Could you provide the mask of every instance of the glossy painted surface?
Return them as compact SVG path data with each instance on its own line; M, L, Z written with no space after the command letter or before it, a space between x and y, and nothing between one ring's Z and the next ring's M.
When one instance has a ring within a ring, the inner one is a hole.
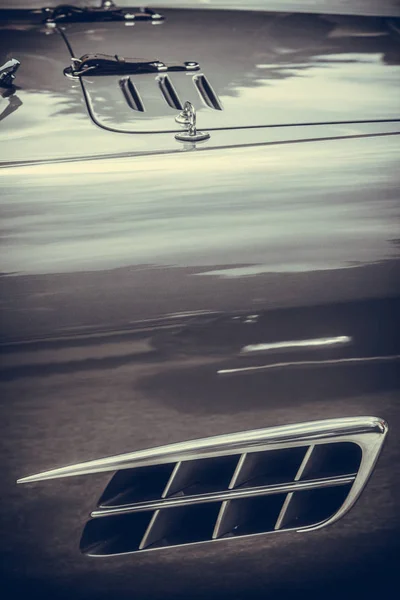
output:
M170 134L146 136L109 133L90 121L80 89L60 75L69 58L61 37L7 26L7 37L0 36L2 53L5 39L12 40L11 51L24 54L18 88L12 97L24 103L0 121L2 135L0 180L1 302L1 483L2 590L6 599L21 594L45 598L175 598L277 598L295 594L336 598L345 591L365 598L391 593L397 582L399 448L399 245L399 140L395 125L379 123L214 132L210 146L178 147ZM322 419L369 415L385 418L391 430L373 476L352 511L333 526L309 534L291 532L193 549L179 548L132 557L90 558L78 552L82 528L111 475L104 473L17 486L18 477L66 465L197 438ZM329 346L291 345L286 342L345 337L348 343Z
M141 56L166 62L197 61L222 104L222 111L208 107L197 92L192 73L169 73L170 78L182 103L190 100L198 111L198 127L207 130L310 123L317 123L398 118L400 111L399 79L400 47L397 35L383 19L289 14L229 13L216 13L212 11L164 11L165 21L155 25L148 22L129 27L117 22L88 28L85 24L66 25L65 32L75 57L98 53L134 57L140 48ZM89 74L82 78L89 109L95 122L109 129L126 132L159 132L177 130L174 120L178 110L167 105L160 91L156 75L148 74L131 77L144 104L144 113L131 109L118 86L121 76L93 76Z
M101 161L3 168L0 172L2 192L2 289L5 339L57 333L65 328L110 327L187 311L262 310L272 308L395 295L398 291L398 155L398 136L330 141L163 156L160 162L151 156Z
M28 587L44 596L131 597L133 587L139 598L206 596L238 598L288 592L326 589L326 578L335 571L334 597L342 587L361 589L373 564L383 575L382 591L394 578L392 557L398 534L398 513L393 497L397 490L399 447L396 435L390 435L372 479L353 511L331 528L307 534L289 533L243 540L230 547L177 548L143 557L92 558L79 554L79 541L87 516L108 480L107 474L16 487L15 480L25 474L92 459L205 436L316 419L380 414L395 432L399 424L398 398L399 312L397 229L398 212L397 138L393 137L341 140L243 150L167 156L155 167L153 157L2 169L3 259L8 274L2 277L3 326L2 393L5 410L2 441L5 459L3 476L8 506L4 524L5 566L12 589ZM240 350L247 345L337 335L351 337L351 345L337 348L287 349L277 354L246 356ZM249 373L241 368L275 363L287 365ZM222 375L228 369L238 369L235 375Z
M329 102L323 116L333 121L399 117L400 103L397 91L398 53L399 44L382 19L345 19L341 26L339 16L329 23L329 17L312 16L307 18L294 15L282 20L279 31L287 41L288 48L281 48L277 40L269 35L269 50L262 49L261 54L270 66L261 78L260 84L256 66L261 58L254 53L247 55L247 48L255 43L261 47L264 31L255 16L250 13L246 16L246 30L241 35L239 78L228 52L237 42L232 32L240 20L237 13L216 21L208 11L196 12L197 19L193 21L178 11L171 11L171 24L165 39L163 26L141 25L155 32L157 48L163 55L172 31L181 37L183 46L180 52L185 55L191 38L185 33L187 20L198 34L195 47L208 67L210 81L233 102L243 93L250 94L250 104L242 111L235 108L228 126L246 119L254 113L254 94L274 89L274 107L279 107L279 96L287 86L299 86L303 99L301 104L290 103L277 120L270 106L265 123L294 122L293 126L214 131L210 141L196 145L198 149L364 134L399 130L398 123L357 123L310 127L298 126L297 120L317 122L322 119L307 107L315 92L310 95L303 83L327 73L319 88ZM99 128L90 119L79 83L65 79L63 69L69 65L70 55L62 37L53 30L26 23L4 21L7 15L4 11L0 16L0 62L14 55L21 59L16 89L12 94L4 90L0 96L0 163L41 161L127 154L132 155L148 152L185 152L194 148L176 141L172 133L145 135L122 135ZM70 26L68 36L77 53L85 53L89 49L115 53L116 44L129 53L126 42L137 37L138 29L110 23L101 28L85 30L79 25ZM359 77L354 99L349 105L349 84L342 69L355 69ZM205 39L200 26L209 23L215 33L212 44ZM376 72L380 84L371 89L370 69ZM340 75L338 88L331 88L330 74ZM365 109L359 111L361 94L370 97ZM305 71L315 75L304 78L298 61L307 67ZM111 120L119 118L114 105L110 104ZM319 62L319 52L326 53L328 63ZM171 130L175 130L174 111L170 109ZM332 63L334 50L339 52L339 63ZM217 112L217 122L222 112L204 108L205 113ZM349 53L353 56L350 63L341 62ZM334 31L341 33L345 37L329 37ZM203 109L199 117L199 128L203 127ZM322 90L329 84L331 91L328 96ZM333 93L336 100L333 105L330 97ZM290 76L279 80L283 73ZM269 22L274 18L270 16L264 18ZM268 76L273 85L268 87Z

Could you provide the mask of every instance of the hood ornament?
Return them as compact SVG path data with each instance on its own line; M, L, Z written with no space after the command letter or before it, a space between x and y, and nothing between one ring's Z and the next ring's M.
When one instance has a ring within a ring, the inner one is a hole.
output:
M12 58L0 67L0 87L12 87L16 75L15 75L21 63L16 58Z
M187 127L186 131L176 134L175 137L178 141L187 142L197 142L209 139L211 135L207 132L198 131L196 127L196 111L193 105L188 101L186 101L182 112L176 117L175 121L178 123Z

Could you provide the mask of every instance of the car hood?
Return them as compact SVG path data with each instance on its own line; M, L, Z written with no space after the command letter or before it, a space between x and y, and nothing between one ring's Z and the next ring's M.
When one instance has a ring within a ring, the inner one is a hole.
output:
M197 72L168 72L169 85L173 86L174 99L169 98L162 76L152 73L135 75L131 78L140 99L139 106L132 107L121 90L121 75L94 75L90 72L82 78L83 89L91 116L98 125L120 132L163 132L179 130L173 118L188 99L197 109L201 127L212 130L280 125L390 119L398 117L400 108L397 84L399 78L400 46L389 21L370 17L344 17L320 15L194 10L163 10L165 20L160 22L138 22L133 27L117 22L103 23L99 25L71 24L66 27L65 34L75 57L101 53L112 56L137 57L179 66L191 60L200 64Z
M179 145L172 134L182 128L175 121L180 106L189 99L197 109L198 127L212 133L206 147L216 147L328 137L332 134L331 125L343 124L334 135L367 133L352 124L375 123L373 133L391 131L400 113L398 88L400 56L398 24L395 18L243 11L161 9L165 19L157 24L137 21L132 27L120 22L90 23L70 23L54 28L44 27L38 12L25 10L0 10L0 62L14 56L21 61L14 90L0 93L0 137L7 140L7 153L2 162L85 157L144 152L177 151ZM143 111L132 108L121 90L121 74L88 76L72 81L64 77L64 69L70 65L71 58L96 53L142 59L180 65L187 61L199 62L199 70L194 73L176 72L166 73L179 102L168 102L157 74L132 75L131 79L141 99ZM196 82L200 76L206 83L205 88Z

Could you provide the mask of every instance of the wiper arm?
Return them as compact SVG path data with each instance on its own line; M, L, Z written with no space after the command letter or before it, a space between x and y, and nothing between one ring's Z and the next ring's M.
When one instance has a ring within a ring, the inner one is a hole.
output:
M190 61L179 64L165 63L159 60L150 60L135 58L125 58L117 55L91 54L83 55L80 59L72 58L72 66L64 69L64 74L70 78L76 78L86 74L91 76L102 75L130 75L152 73L161 73L175 71L180 72L197 71L200 67L197 62Z
M161 21L165 18L158 13L148 8L136 8L130 11L117 8L115 4L110 0L103 0L101 7L79 7L67 4L43 9L44 22L50 24L58 24L75 22L118 21L132 22L137 21L150 21L157 22Z

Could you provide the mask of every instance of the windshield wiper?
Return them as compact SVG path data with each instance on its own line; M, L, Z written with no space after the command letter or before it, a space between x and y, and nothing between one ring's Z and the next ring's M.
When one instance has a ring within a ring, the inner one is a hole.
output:
M75 22L120 21L130 22L139 21L147 21L158 22L165 19L162 15L148 8L136 8L132 10L124 10L119 8L110 0L103 0L100 7L79 7L67 4L54 7L49 7L42 10L45 23L57 25L58 24Z
M179 72L197 71L200 67L198 63L194 61L189 61L179 64L166 63L159 60L151 60L135 58L126 58L117 55L91 54L87 54L78 59L72 57L72 66L64 69L64 74L70 78L75 78L87 74L91 76L98 75L128 75L152 73Z

